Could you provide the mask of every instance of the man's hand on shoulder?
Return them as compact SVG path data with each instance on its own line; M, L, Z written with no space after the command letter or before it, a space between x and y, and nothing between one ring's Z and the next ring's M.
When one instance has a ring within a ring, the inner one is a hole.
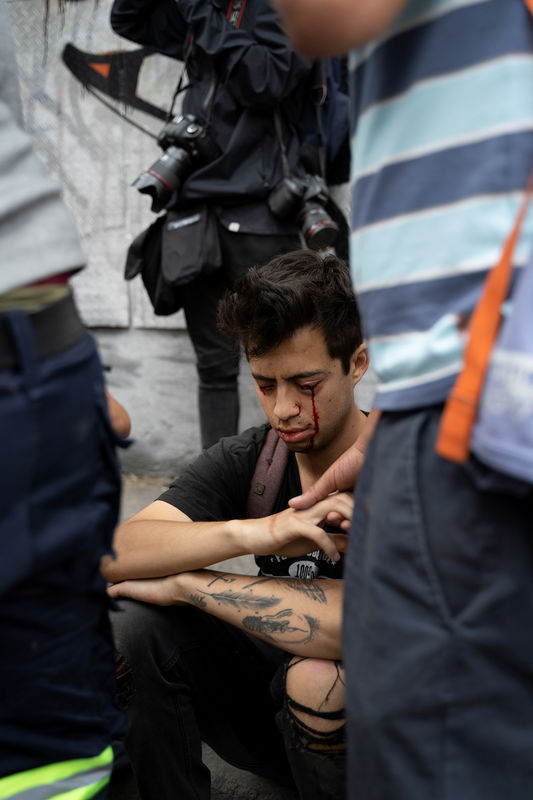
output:
M288 505L297 510L301 510L309 508L325 498L333 492L353 490L356 484L364 462L367 448L380 417L380 410L373 409L369 415L363 431L350 448L345 451L323 474L318 480L301 495L290 500ZM328 521L339 524L334 517L329 517ZM340 527L347 528L344 524Z
M289 501L290 506L296 510L308 509L333 493L353 489L357 481L364 459L364 453L357 446L357 441L337 459L323 474L315 483L300 496L293 498Z

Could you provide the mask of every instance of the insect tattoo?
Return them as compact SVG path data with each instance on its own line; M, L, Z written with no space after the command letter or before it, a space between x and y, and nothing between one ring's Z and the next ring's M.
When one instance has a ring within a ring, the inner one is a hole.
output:
M293 624L294 615L292 609L283 609L277 613L263 616L248 616L243 619L243 626L252 632L261 634L274 642L278 641L287 644L306 644L313 640L319 628L318 620L305 614L300 620L301 626Z

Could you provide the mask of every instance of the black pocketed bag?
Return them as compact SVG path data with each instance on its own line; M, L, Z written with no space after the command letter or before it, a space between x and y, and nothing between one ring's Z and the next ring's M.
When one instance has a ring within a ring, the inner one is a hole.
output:
M207 205L190 209L169 212L159 217L144 231L135 238L128 251L125 268L125 278L129 280L140 274L156 315L168 315L178 311L183 305L180 288L198 278L209 274L221 266L222 258L216 217Z

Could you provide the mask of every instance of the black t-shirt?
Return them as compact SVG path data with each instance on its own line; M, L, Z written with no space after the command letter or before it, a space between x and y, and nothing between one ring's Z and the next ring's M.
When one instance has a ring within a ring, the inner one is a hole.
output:
M266 425L251 428L238 435L225 438L199 456L196 460L158 499L175 506L194 521L215 521L246 518L247 501L256 464L270 426ZM343 558L336 565L320 549L304 556L290 558L275 556L255 556L260 574L271 576L309 578L342 578ZM277 496L270 513L276 513L287 508L289 499L301 493L301 485L295 456L291 453Z

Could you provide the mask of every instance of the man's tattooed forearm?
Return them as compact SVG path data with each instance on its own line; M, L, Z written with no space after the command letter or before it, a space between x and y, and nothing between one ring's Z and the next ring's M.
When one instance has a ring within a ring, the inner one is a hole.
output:
M327 596L319 581L304 579L282 578L269 577L265 576L260 578L249 584L243 587L243 589L248 589L269 581L275 581L278 585L303 594L315 601L323 604L327 604Z
M202 595L213 600L219 604L228 605L237 609L243 608L251 610L270 608L280 603L280 599L273 596L259 596L245 592L232 592L231 590L219 592L209 592L200 590Z
M323 604L327 604L327 597L325 591L320 585L318 581L301 579L295 580L289 579L287 583L288 587L293 590L303 594L315 601Z
M194 593L189 595L189 597L192 603L193 604L198 607L205 608L207 604L205 598L200 595Z
M227 574L221 574L217 575L207 584L208 588L215 584L217 581L221 581L224 583L231 583L235 582L235 578Z
M279 579L271 577L266 576L262 576L256 579L255 579L250 583L243 586L243 590L252 588L258 585L277 580Z
M306 644L313 640L320 629L318 620L305 614L301 617L295 617L291 609L285 609L275 614L260 616L248 616L243 619L243 626L252 633L262 634L266 638L276 643L282 644Z

